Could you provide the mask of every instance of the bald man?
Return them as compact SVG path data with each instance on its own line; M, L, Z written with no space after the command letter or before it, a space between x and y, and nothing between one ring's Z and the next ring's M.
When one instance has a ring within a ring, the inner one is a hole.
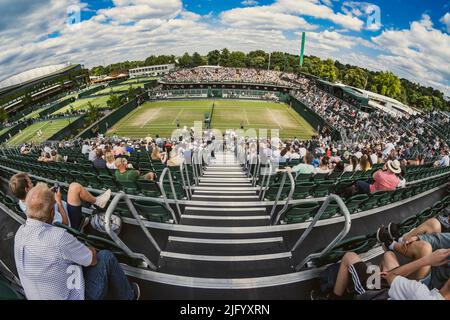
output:
M87 247L70 234L64 229L53 226L55 197L51 190L44 184L39 184L28 192L26 197L27 217L26 223L20 227L16 234L14 248L16 267L27 298L31 300L94 300L111 299L130 300L139 298L139 287L135 284L130 284L127 279L117 260L111 252L105 250L97 253L95 249Z

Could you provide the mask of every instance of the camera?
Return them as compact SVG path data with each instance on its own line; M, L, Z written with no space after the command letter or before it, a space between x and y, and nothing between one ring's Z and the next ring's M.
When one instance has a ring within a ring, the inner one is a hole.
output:
M52 192L57 193L60 191L60 187L58 183L55 183L53 187L51 188Z

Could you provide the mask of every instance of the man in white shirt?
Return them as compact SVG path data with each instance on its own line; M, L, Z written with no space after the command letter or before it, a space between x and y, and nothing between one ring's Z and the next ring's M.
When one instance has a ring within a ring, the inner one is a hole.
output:
M91 149L88 142L85 142L82 147L82 151L81 151L84 155L89 153L91 150Z
M385 146L385 148L382 153L384 157L390 154L390 153L394 148L395 150L395 147L393 143L392 142L388 142Z
M383 265L388 271L381 272L381 276L390 284L389 294L389 298L393 300L450 300L450 278L445 282L441 288L435 288L429 289L428 286L420 281L412 280L406 278L418 270L427 266L436 267L443 266L450 263L450 249L439 249L428 255L404 265L400 266L396 257L392 251L386 252L383 258Z

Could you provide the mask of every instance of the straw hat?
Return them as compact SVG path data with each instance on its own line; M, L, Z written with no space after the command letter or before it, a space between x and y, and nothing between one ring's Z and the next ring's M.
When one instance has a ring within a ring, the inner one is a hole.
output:
M393 160L395 161L388 161L387 164L388 169L394 173L398 174L401 173L401 166L399 161L397 160Z

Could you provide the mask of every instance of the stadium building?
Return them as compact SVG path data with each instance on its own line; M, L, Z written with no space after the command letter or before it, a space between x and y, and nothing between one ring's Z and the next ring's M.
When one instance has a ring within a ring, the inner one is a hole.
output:
M51 98L71 89L84 87L89 81L88 70L84 69L82 65L60 64L36 68L10 77L0 82L0 107L6 110L9 115L14 115L29 106Z
M132 69L129 70L129 72L130 78L149 77L153 77L162 76L170 72L175 69L175 64L166 64L164 65L159 65L149 66Z
M205 68L178 69L164 76L158 87L146 88L121 106L107 113L62 146L60 142L69 136L60 134L53 142L28 144L35 131L51 129L38 120L31 132L22 131L21 144L10 143L0 151L0 238L0 285L7 289L0 296L15 299L31 298L19 278L25 264L18 265L13 254L14 236L27 218L17 199L25 192L12 192L9 181L25 171L32 181L60 186L65 199L72 190L83 188L97 198L81 199L77 220L68 216L66 223L52 221L54 227L64 229L82 243L99 250L108 250L118 261L129 281L139 284L142 299L312 299L323 283L323 270L335 270L336 262L344 263L355 254L360 258L359 273L340 279L357 288L343 297L351 299L371 299L364 279L368 265L378 265L386 257L385 250L401 237L422 229L433 219L443 221L439 228L448 228L450 160L449 156L450 118L439 113L424 113L398 117L384 109L369 105L371 100L381 104L386 100L349 87L333 84L308 75L242 68ZM257 129L280 129L281 137L255 136L239 130L253 127ZM447 269L440 273L431 273L432 280L439 285L448 281ZM53 299L61 298L50 287L40 291L38 298ZM111 169L97 157L100 148L117 168ZM212 126L213 131L191 128L192 124L203 120ZM109 89L139 85L138 79L112 85ZM121 174L133 169L136 180L122 178ZM97 92L88 92L87 96L78 100L97 99ZM423 244L413 243L409 247L419 251ZM98 211L98 198L102 199L103 209ZM339 137L342 131L348 138ZM40 266L35 263L32 272Z

